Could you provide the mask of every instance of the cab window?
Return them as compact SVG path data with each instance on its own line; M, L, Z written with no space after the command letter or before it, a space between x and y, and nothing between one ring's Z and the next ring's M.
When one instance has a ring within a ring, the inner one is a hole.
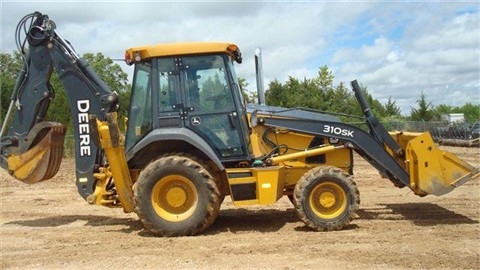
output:
M126 141L126 148L127 150L134 146L138 141L150 131L152 130L152 103L150 82L151 64L149 63L145 63L137 64L135 69L130 106L130 112L128 122Z

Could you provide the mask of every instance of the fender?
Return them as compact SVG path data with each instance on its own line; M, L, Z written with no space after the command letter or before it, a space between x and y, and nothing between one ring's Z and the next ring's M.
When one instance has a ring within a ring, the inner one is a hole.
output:
M175 140L176 141L183 141L197 148L211 159L215 164L222 172L225 168L215 152L205 140L195 133L189 129L185 128L170 128L168 129L156 129L149 133L142 139L133 147L126 153L127 158L127 162L130 162L136 155L140 151L152 143L159 141Z

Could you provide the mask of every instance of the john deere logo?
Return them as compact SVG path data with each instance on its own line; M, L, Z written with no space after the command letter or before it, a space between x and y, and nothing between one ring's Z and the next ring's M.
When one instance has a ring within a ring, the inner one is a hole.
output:
M197 126L195 125L200 125L201 123L201 118L199 117L192 117L191 120L191 124Z

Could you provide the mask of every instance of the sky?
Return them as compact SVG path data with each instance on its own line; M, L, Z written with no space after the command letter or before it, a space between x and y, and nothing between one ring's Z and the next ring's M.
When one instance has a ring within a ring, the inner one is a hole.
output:
M409 115L423 91L428 102L437 105L461 106L468 102L475 104L480 104L480 1L324 1L212 1L208 2L138 1L38 1L30 2L1 0L1 53L12 53L15 49L15 27L24 15L37 11L47 14L56 22L57 30L64 39L69 40L78 54L102 52L107 58L122 59L126 48L170 42L205 41L223 41L236 43L242 51L244 62L237 66L237 76L247 79L249 91L256 91L254 53L257 46L262 49L265 89L270 81L286 82L289 76L300 79L317 77L319 67L328 66L335 77L334 84L347 83L355 79L367 87L370 94L385 105L390 97L401 110L403 115ZM126 73L131 74L134 69L118 61Z

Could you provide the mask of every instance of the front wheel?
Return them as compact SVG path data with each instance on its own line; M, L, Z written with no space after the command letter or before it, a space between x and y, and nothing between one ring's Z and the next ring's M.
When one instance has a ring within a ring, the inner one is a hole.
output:
M296 184L294 192L295 210L300 219L309 227L315 230L320 231L340 230L348 225L353 218L355 213L359 208L360 199L358 190L350 175L338 168L327 166L321 166L312 169L302 176L300 180Z
M217 216L220 206L220 195L217 187L211 175L205 167L193 157L182 154L172 154L160 158L150 163L140 174L138 180L134 186L135 210L144 226L152 232L161 236L181 236L198 234L202 232L212 224Z

